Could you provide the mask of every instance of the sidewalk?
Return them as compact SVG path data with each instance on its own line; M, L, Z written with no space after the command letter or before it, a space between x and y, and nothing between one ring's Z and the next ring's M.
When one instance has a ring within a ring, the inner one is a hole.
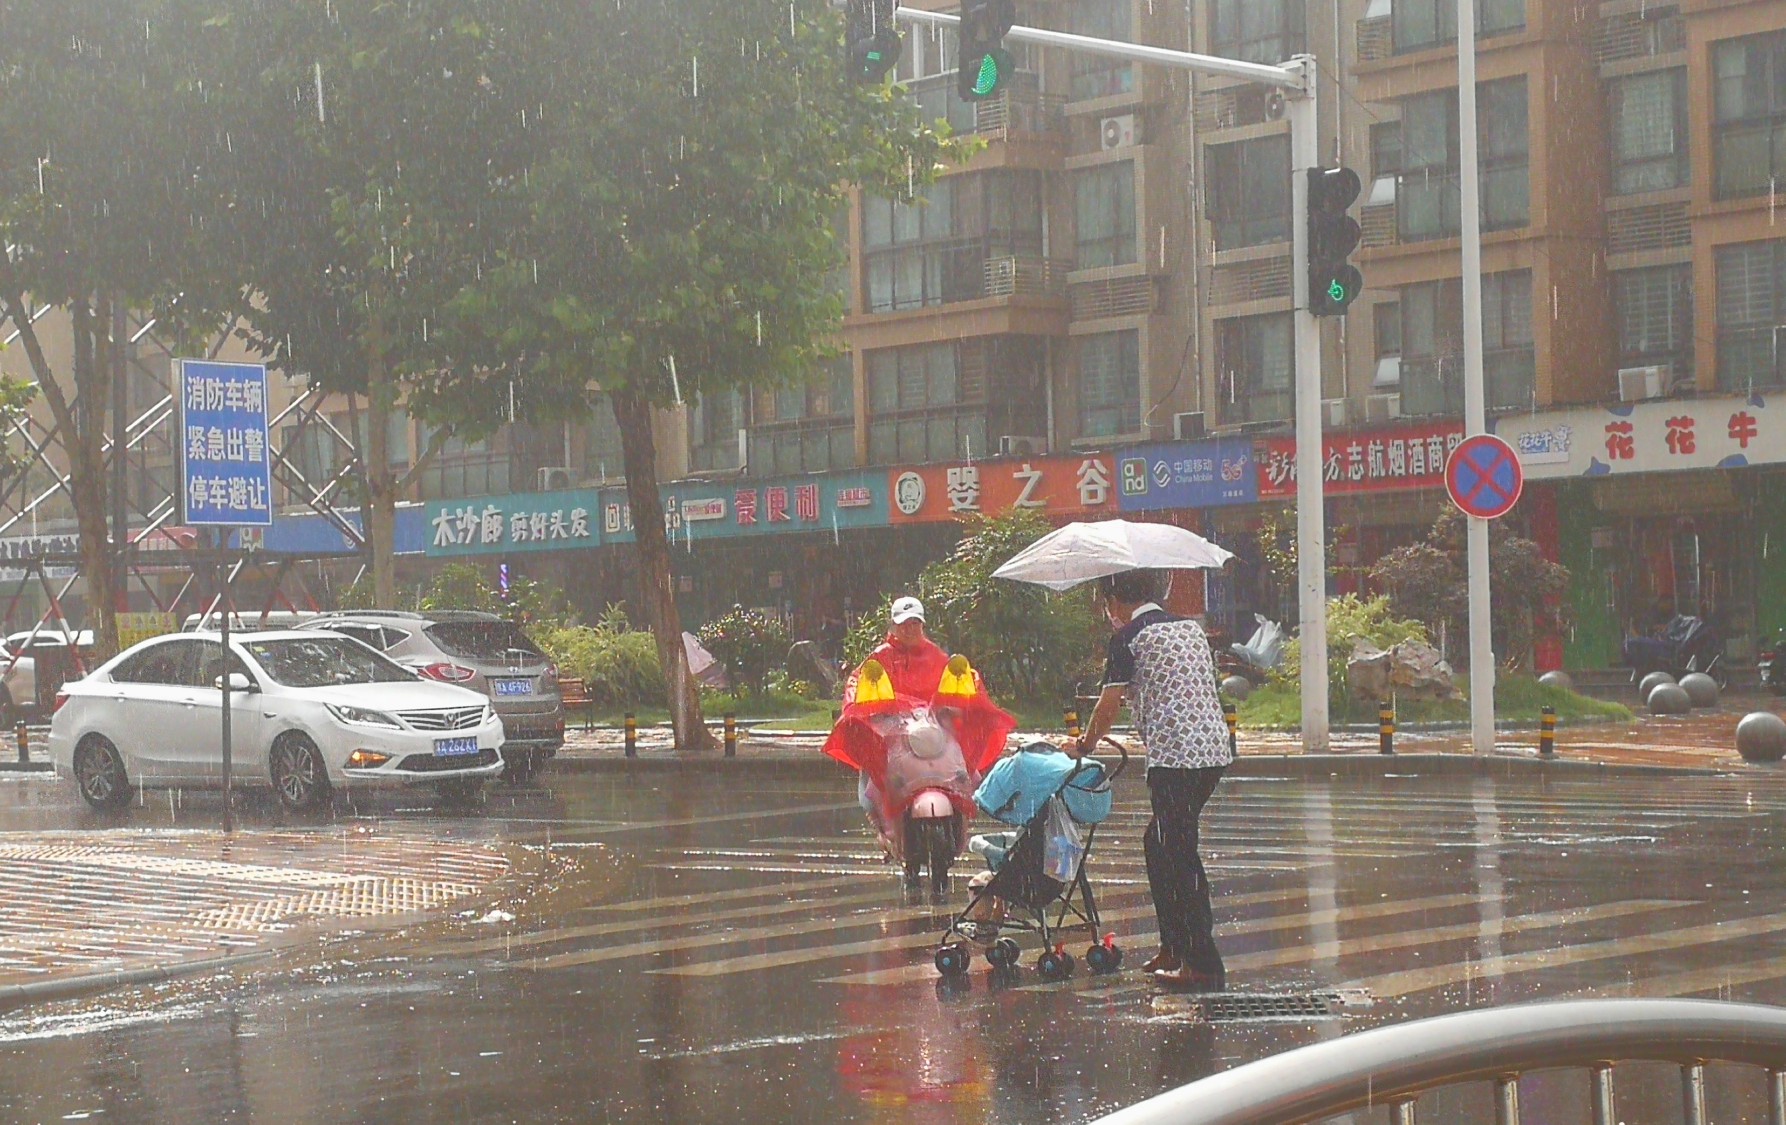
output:
M407 838L360 825L312 831L240 831L228 837L216 831L148 830L125 833L64 831L0 833L0 1008L173 976L226 968L337 928L379 928L442 908L484 890L511 870L510 860L497 849L422 837Z
M1755 771L1786 768L1773 763L1746 763L1735 750L1735 728L1749 711L1768 709L1772 701L1760 696L1733 697L1716 707L1679 718L1641 716L1633 723L1561 727L1557 733L1555 758L1547 761L1538 757L1539 734L1534 729L1501 732L1494 760L1515 769L1521 766L1634 770ZM617 728L567 731L567 743L547 769L573 772L673 768L718 769L767 767L779 773L826 772L845 768L822 755L823 733L740 732L736 757L727 760L721 752L677 755L667 728L651 727L638 731L636 759L625 758L623 733ZM1396 757L1382 758L1376 733L1335 733L1330 754L1318 756L1324 763L1342 759L1350 772L1392 768L1390 764L1439 756L1474 759L1466 730L1400 732L1395 739ZM1293 733L1243 731L1239 733L1240 758L1235 773L1306 772L1299 736ZM1015 733L1013 746L1036 739L1059 740L1061 731Z

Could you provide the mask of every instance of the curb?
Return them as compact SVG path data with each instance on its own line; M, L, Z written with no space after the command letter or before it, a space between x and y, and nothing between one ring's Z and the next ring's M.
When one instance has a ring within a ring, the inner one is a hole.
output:
M168 965L90 973L0 987L0 1010L101 992L124 986L156 982L230 968L275 956L276 949L266 949L246 953L191 960Z
M1529 754L1499 751L1483 758L1466 754L1411 753L1386 756L1373 752L1342 754L1264 753L1242 754L1229 769L1228 777L1280 778L1293 779L1337 776L1352 777L1433 775L1437 776L1510 777L1529 773L1578 774L1583 776L1648 778L1728 775L1732 770L1706 766L1675 766L1603 762L1561 758L1541 759ZM721 775L748 772L774 778L818 778L844 775L846 767L815 752L810 758L703 755L678 757L662 754L640 757L557 757L548 765L546 774L627 774L688 773Z
M54 773L54 764L48 761L33 761L21 762L0 760L0 773L14 772L19 773Z

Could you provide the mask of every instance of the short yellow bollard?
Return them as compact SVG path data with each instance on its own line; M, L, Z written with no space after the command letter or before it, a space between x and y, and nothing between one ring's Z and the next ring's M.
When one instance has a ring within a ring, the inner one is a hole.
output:
M637 757L637 727L635 716L631 713L625 713L624 718L624 735L625 757L632 758Z
M1541 718L1539 748L1539 756L1545 758L1551 758L1555 756L1555 734L1557 722L1556 711L1554 707L1546 706L1541 709Z
M1064 712L1064 724L1070 737L1077 739L1081 736L1082 732L1079 721L1079 716L1076 710L1069 709Z
M15 724L15 733L19 763L26 763L30 762L29 736L28 729L25 721L21 719Z
M738 738L736 716L731 713L726 713L723 717L723 733L724 757L736 757Z
M1238 752L1237 732L1238 726L1238 717L1236 705L1231 702L1224 701L1221 706L1225 723L1227 727L1230 753L1237 756Z
M1395 722L1396 718L1392 703L1383 700L1379 705L1379 726L1380 742L1379 751L1381 755L1394 755Z

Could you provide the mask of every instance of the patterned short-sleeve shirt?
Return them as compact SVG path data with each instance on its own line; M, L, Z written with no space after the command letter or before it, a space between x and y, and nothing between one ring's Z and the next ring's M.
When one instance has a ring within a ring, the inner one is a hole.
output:
M1137 610L1131 621L1112 636L1108 647L1105 686L1126 685L1132 714L1146 749L1147 767L1200 768L1229 765L1233 759L1217 690L1213 655L1200 624L1171 614L1150 603Z

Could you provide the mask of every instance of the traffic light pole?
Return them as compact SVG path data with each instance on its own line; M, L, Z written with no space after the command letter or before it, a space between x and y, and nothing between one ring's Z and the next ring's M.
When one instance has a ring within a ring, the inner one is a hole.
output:
M1293 201L1292 291L1294 298L1296 384L1295 405L1299 608L1302 663L1302 728L1305 752L1326 752L1330 742L1323 451L1321 404L1322 377L1319 319L1311 312L1306 284L1310 255L1307 170L1319 167L1316 65L1313 56L1300 56L1280 65L1261 64L1016 25L1007 32L1006 39L1202 73L1236 77L1284 89L1286 114L1291 130ZM894 17L906 23L953 27L960 23L958 15L900 7Z

